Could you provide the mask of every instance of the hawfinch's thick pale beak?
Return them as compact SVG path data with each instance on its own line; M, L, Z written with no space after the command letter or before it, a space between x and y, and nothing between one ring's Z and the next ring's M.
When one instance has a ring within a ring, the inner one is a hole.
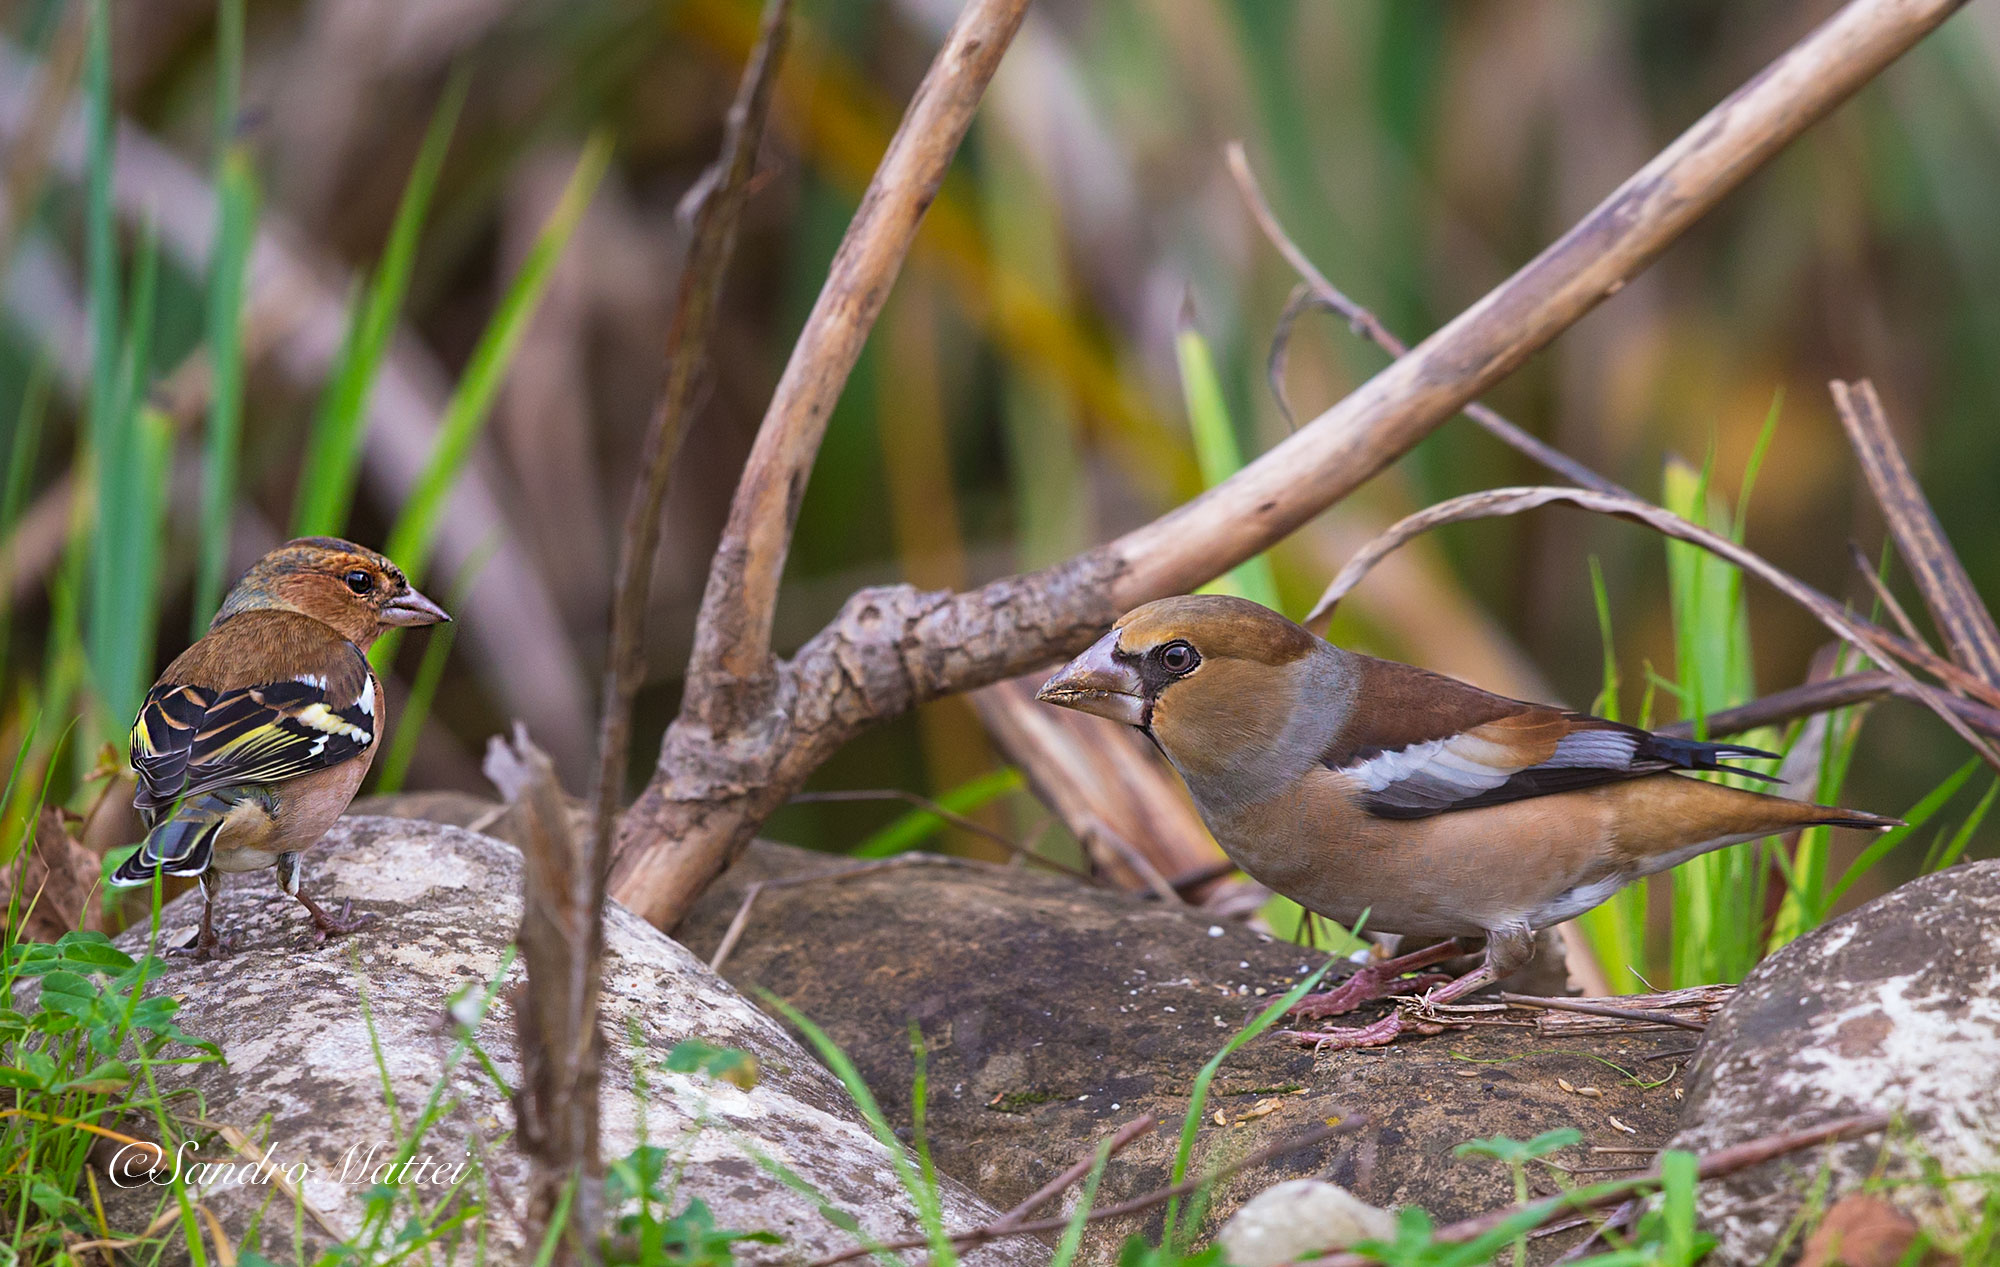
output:
M381 624L395 626L423 626L450 622L451 618L441 607L412 588L407 593L394 597L384 604L380 613Z
M1036 696L1039 700L1104 717L1131 726L1144 726L1146 710L1144 687L1137 670L1114 657L1119 632L1114 629L1069 663L1041 687Z

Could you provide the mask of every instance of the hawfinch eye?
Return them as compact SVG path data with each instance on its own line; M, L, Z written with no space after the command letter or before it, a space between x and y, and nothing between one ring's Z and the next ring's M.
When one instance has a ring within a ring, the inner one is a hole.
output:
M1200 662L1199 654L1186 642L1176 641L1163 647L1160 652L1160 662L1170 672L1181 675L1191 672Z
M346 573L342 580L355 595L364 596L370 593L374 588L374 579L371 574L364 570L357 569Z

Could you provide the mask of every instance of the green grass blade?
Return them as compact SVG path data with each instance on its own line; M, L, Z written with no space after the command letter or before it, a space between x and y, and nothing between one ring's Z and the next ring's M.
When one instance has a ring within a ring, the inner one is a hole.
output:
M884 858L914 849L946 826L944 819L926 809L915 809L900 816L859 843L851 852L852 856L864 858ZM945 808L961 814L969 814L1026 784L1018 768L1007 767L978 776L940 794L935 800Z
M192 610L191 636L199 638L221 603L226 577L231 525L235 504L241 428L244 373L241 322L245 277L256 234L258 189L248 146L231 145L223 156L218 181L218 222L211 262L206 331L212 379L204 452L200 553Z
M1213 487L1235 474L1245 463L1210 346L1184 314L1175 345L1184 397L1204 485ZM1275 574L1268 554L1251 558L1200 591L1206 593L1227 593L1252 600L1277 611L1281 609Z
M928 1241L933 1263L940 1267L949 1267L957 1262L956 1251L945 1228L938 1190L934 1184L928 1186L850 1058L814 1023L789 1004L768 991L758 990L759 995L805 1036L828 1067L840 1079L879 1142L888 1153L900 1183L911 1198Z
M1080 1190L1079 1199L1060 1237L1054 1257L1050 1261L1050 1267L1070 1267L1078 1254L1090 1211L1093 1207L1098 1187L1110 1157L1110 1139L1099 1142L1094 1161Z
M0 542L10 539L26 503L40 455L40 446L45 424L50 372L48 360L38 358L28 380L8 448L4 485L0 485ZM6 681L5 671L11 645L12 623L11 597L13 586L6 568L0 566L0 684Z
M1244 1045L1265 1031L1316 986L1336 961L1329 960L1265 1009L1226 1043L1199 1071L1190 1090L1188 1111L1183 1123L1168 1186L1178 1185L1184 1180L1211 1084L1222 1063ZM1170 1249L1179 1247L1178 1225L1181 1202L1177 1196L1166 1205L1162 1245Z
M118 353L119 381L107 414L92 425L101 442L96 452L97 531L94 543L86 642L100 701L119 730L137 711L151 671L157 628L161 527L170 427L163 415L143 404L149 376L158 259L157 242L149 229L138 253L126 342Z
M557 263L610 161L612 140L602 132L590 139L558 202L528 252L520 270L485 329L446 408L431 458L389 535L387 551L414 579L423 576L448 495L470 456L515 353ZM379 653L375 658L378 666L388 661Z
M2000 781L1995 779L1969 816L1953 836L1932 865L1927 867L1926 871L1944 870L1956 864L1967 848L1973 836L1982 824L2000 791Z
M1880 834L1855 858L1832 888L1827 899L1829 909L1883 857L1924 826L1964 785L1982 762L1974 756L1930 791L1902 816L1906 825Z
M395 332L413 269L419 240L466 93L469 75L462 71L454 75L429 126L406 186L380 263L351 310L350 323L333 374L312 427L294 510L294 535L336 535L345 530L358 473L367 402L382 358Z

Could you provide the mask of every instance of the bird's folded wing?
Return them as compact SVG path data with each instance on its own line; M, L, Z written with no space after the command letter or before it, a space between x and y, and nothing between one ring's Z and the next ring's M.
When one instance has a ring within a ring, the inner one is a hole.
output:
M367 750L374 741L378 712L372 678L362 655L352 644L340 642L329 663L289 679L231 688L162 681L149 693L131 735L131 758L141 786L134 803L143 811L157 810L185 796L232 785L276 782L342 763Z
M1564 792L1673 769L1732 770L1720 758L1775 755L1742 746L1673 739L1608 720L1496 696L1460 682L1391 662L1369 661L1363 693L1372 705L1367 714L1349 720L1323 757L1324 763L1352 781L1362 808L1382 818L1414 818ZM1733 771L1765 779L1753 771Z

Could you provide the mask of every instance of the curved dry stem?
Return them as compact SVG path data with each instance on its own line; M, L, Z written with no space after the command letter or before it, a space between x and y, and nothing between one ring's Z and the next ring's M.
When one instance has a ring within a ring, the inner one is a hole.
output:
M1488 490L1445 501L1407 517L1387 529L1357 552L1334 578L1305 620L1308 627L1323 630L1336 605L1386 556L1409 541L1439 526L1475 520L1511 516L1550 505L1565 505L1634 522L1666 536L1698 546L1756 576L1809 611L1816 619L1887 672L1914 689L1916 696L1995 769L2000 770L2000 755L1967 725L1938 689L1915 680L1897 657L1903 644L1834 600L1737 543L1655 505L1634 498L1581 489L1531 486Z

